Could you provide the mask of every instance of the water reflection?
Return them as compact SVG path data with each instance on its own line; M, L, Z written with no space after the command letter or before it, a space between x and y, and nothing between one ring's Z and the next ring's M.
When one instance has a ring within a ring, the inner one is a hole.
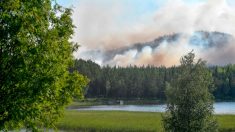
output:
M149 112L164 112L166 107L166 105L102 105L98 106L93 106L82 108L76 109L79 110L91 110L108 111L112 110L121 111L132 111ZM220 103L215 103L214 106L215 110L214 110L216 114L235 114L235 102L218 102Z

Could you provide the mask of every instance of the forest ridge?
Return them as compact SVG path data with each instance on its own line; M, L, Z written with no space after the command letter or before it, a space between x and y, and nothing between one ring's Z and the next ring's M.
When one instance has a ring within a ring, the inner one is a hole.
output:
M166 82L170 82L172 80L177 77L177 75L182 71L176 66L174 66L167 68L163 66L159 67L151 66L145 66L139 67L135 66L121 67L112 67L108 66L102 67L95 63L90 60L85 61L81 59L75 61L74 67L70 68L70 71L78 71L82 74L87 76L91 80L87 88L85 96L88 97L93 97L116 98L153 98L162 100L166 100L165 93L165 86ZM212 66L208 67L211 72L213 77L215 90L213 93L216 100L231 100L235 99L235 65L230 65L223 66Z

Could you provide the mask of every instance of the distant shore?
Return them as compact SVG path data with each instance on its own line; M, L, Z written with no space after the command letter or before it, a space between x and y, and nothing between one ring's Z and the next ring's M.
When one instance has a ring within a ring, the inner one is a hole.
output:
M103 98L87 98L89 99L79 100L75 101L68 106L66 107L69 109L71 109L79 107L93 106L102 105L118 105L122 104L127 105L148 105L161 104L165 104L166 102L165 100L153 99L124 99L126 98L121 99L117 99ZM224 100L217 100L214 102L235 102L235 99L226 99Z

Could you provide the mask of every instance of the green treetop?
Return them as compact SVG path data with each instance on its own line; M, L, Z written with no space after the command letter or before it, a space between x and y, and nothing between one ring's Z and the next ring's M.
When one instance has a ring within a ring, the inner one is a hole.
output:
M165 131L174 132L217 132L217 124L213 116L213 97L210 92L213 85L212 84L213 82L212 75L206 67L205 62L200 59L195 63L195 56L192 52L187 55L181 58L181 67L180 65L181 73L172 82L167 84L166 92L167 100L167 110L163 117L164 127Z
M71 66L73 61L72 52L77 49L77 45L69 41L73 32L74 27L72 23L71 14L71 9L63 8L56 3L52 4L51 0L1 0L0 3L0 131L5 130L19 128L23 127L36 132L40 128L53 128L55 122L62 113L65 105L66 105L76 96L81 98L83 95L83 89L87 83L87 79L75 72L70 74L68 71L68 66Z

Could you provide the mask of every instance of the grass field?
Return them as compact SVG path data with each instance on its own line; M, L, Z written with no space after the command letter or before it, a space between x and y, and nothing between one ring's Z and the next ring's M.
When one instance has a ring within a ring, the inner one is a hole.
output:
M162 131L161 117L161 113L145 112L134 112L112 111L66 111L64 118L57 124L57 127L61 130L69 131L94 132L111 132L134 132L132 131L141 132L155 132ZM221 132L235 132L235 115L218 115L216 116L217 118L219 123L219 127Z

